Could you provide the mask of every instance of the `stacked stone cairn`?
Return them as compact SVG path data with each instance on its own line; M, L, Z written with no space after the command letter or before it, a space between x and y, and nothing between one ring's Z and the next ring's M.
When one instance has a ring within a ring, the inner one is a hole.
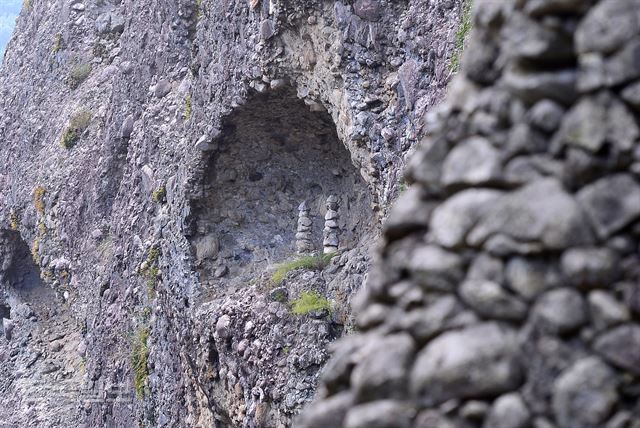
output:
M297 428L640 428L640 0L474 0L474 28L463 61L463 69L451 85L447 104L427 116L429 133L410 162L408 179L412 186L404 192L386 221L381 249L356 313L360 333L343 338L320 378L316 401L302 413Z
M309 215L310 211L305 200L298 206L298 215L296 239L296 250L300 255L313 253L315 249L313 242L313 236L312 227L313 223Z
M338 222L339 218L338 208L339 210L338 199L335 195L331 195L327 198L326 205L327 211L325 215L325 220L323 232L323 250L324 254L328 254L337 252L339 247L339 226Z

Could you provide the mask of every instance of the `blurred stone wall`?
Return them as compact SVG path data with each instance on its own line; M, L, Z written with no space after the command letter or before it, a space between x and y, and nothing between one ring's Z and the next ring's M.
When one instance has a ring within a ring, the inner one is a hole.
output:
M413 185L402 195L386 223L384 241L358 313L361 333L342 340L323 374L318 396L299 421L297 427L363 427L614 428L640 427L640 297L638 243L640 236L640 127L640 0L556 0L476 1L473 32L460 75L453 84L444 107L426 118L430 134L412 160L407 174Z

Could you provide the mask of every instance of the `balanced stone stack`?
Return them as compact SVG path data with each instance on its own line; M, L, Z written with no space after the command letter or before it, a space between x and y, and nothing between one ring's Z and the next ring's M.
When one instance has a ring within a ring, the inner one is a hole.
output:
M323 232L323 248L324 254L328 254L337 252L339 247L339 226L338 222L339 218L338 208L339 210L338 199L335 195L330 195L327 199L326 203L327 211L325 215L325 220Z
M413 184L396 204L386 224L379 257L357 311L361 333L343 339L322 375L316 401L299 418L297 427L400 428L640 428L640 422L640 168L640 0L475 0L474 28L460 74L451 87L447 104L427 118L428 135L409 165L408 178Z
M296 239L296 249L299 254L307 254L312 253L315 249L313 242L313 236L312 227L313 223L309 215L310 211L305 200L298 206L298 217Z

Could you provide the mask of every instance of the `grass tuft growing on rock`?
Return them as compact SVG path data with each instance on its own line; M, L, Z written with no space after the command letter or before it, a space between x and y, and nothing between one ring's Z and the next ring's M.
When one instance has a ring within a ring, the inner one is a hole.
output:
M297 269L316 270L320 270L326 267L332 259L338 253L331 253L315 256L306 256L293 261L287 262L279 265L272 276L272 281L276 284L281 283L289 272Z
M11 230L16 231L20 228L19 227L20 220L16 212L17 211L11 210L9 218L9 225Z
M305 315L311 312L322 311L322 310L331 311L331 305L327 298L314 291L310 291L301 293L300 297L292 302L292 312L297 315Z
M152 193L152 198L153 202L163 204L166 200L166 188L163 184L163 186L161 186Z
M191 118L192 114L192 98L191 94L188 94L185 99L184 119L188 121Z
M160 256L160 249L154 246L150 249L146 259L140 272L145 277L147 286L148 296L151 299L155 299L156 295L156 286L160 280L161 276L160 270L158 265L158 261Z
M57 33L54 37L54 41L52 47L52 52L55 53L59 52L62 48L62 35L61 33Z
M68 81L69 86L73 89L75 89L81 85L88 77L92 70L91 64L87 63L79 63L74 66L71 70Z
M39 186L35 188L34 193L34 205L37 213L43 215L45 211L44 195L46 194L46 190L43 186Z
M149 375L148 364L149 351L148 346L149 328L145 326L140 328L137 333L133 346L131 357L131 364L134 371L134 384L136 392L139 398L143 399L145 395L145 386Z
M466 0L463 7L463 14L461 22L455 37L455 49L450 62L450 67L453 72L459 71L461 63L461 59L466 43L467 39L472 28L472 16L473 0Z
M80 110L73 115L67 127L63 133L60 142L63 147L67 149L74 147L82 134L88 127L92 118L92 113L86 110Z

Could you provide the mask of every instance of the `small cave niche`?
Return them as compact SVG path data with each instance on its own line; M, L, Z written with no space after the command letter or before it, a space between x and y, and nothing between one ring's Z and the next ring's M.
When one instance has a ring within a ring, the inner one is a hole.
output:
M3 319L11 319L11 309L9 305L4 303L0 303L0 335L4 335L4 324Z
M0 258L2 265L0 274L3 282L12 290L20 294L29 293L43 287L43 283L41 277L39 268L35 263L32 258L30 249L27 243L23 240L18 232L13 231L4 230L0 232L0 241L2 248L0 251Z
M296 237L299 205L306 201L311 221L311 242L315 253L323 253L323 233L328 196L335 195L338 201L339 250L352 248L369 226L372 215L370 191L366 183L352 162L350 153L339 138L331 116L325 111L313 111L290 88L255 96L223 120L221 134L215 142L217 149L210 154L204 174L202 199L195 201L193 231L191 239L202 280L249 279L267 266L296 256Z
M0 303L0 330L2 327L2 320L3 318L7 319L11 319L11 309L9 305L2 303Z

